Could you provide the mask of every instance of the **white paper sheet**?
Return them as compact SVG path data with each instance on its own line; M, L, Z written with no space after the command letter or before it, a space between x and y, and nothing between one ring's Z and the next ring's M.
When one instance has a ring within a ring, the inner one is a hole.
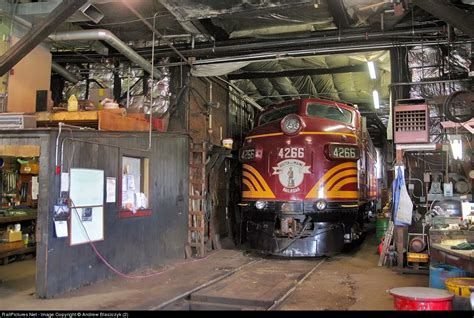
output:
M56 236L59 238L68 236L68 225L67 221L54 221L55 225Z
M116 202L116 178L112 177L107 177L106 180L107 183L106 188L106 201L107 203L111 203Z
M123 175L122 178L122 192L126 192L128 190L127 181L127 175Z
M104 239L104 227L103 207L101 206L99 207L93 207L72 209L70 223L71 221L71 232L70 245L75 245L90 242L102 240ZM89 212L85 211L89 209Z
M61 192L68 192L69 190L69 173L61 173Z
M33 176L32 179L32 198L33 200L37 200L38 199L39 189L38 177L37 176Z
M70 171L70 197L75 207L94 206L102 206L104 203L104 170L84 169L72 168Z
M135 183L134 176L129 174L128 176L127 174L127 189L133 191L135 191Z

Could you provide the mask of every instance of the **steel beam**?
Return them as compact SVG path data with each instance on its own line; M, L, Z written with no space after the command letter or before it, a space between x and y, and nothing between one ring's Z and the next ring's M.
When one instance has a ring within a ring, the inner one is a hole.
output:
M450 4L448 0L413 0L413 4L418 6L429 13L464 32L467 36L474 38L474 14L472 11L464 10Z
M338 67L332 68L298 69L292 70L288 70L273 72L264 71L260 72L246 72L228 75L228 80L249 79L264 78L287 77L312 75L335 74L343 73L362 72L367 72L367 67L364 63L359 65Z
M185 31L191 34L197 35L202 34L201 30L199 30L199 28L195 26L193 22L186 19L183 10L178 6L176 6L168 0L159 0L160 4L166 8L176 19Z
M330 0L332 1L327 1L327 3L329 11L333 17L335 23L339 29L346 29L350 28L354 21L351 18L347 13L347 10L346 10L342 0Z
M32 50L39 44L70 16L76 12L81 6L87 2L87 0L64 0L43 20L24 36L4 54L0 58L0 76L4 75L7 72Z

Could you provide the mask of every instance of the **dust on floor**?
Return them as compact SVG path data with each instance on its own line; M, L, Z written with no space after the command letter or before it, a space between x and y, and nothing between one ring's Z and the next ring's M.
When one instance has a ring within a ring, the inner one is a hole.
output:
M343 254L330 258L314 273L277 309L282 310L394 310L393 298L387 291L392 288L413 286L428 287L429 277L425 275L400 274L389 268L377 266L379 255L375 253L377 248L374 238L369 236L358 249L348 254Z
M203 260L192 262L175 261L182 264L170 263L174 268L159 275L143 280L135 280L115 278L93 284L51 299L37 299L34 293L34 259L0 266L0 309L6 310L118 310L149 309L222 275L250 261L254 255L235 250L220 250ZM377 266L378 258L375 241L369 237L358 250L330 258L300 285L290 297L283 302L277 310L393 310L393 299L387 292L390 288L406 286L428 286L428 276L399 274L388 268ZM274 262L282 262L281 258ZM314 259L306 261L314 263Z

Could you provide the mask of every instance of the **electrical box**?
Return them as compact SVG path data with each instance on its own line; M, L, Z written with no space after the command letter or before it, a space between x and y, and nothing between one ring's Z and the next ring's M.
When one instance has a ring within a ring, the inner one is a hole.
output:
M444 183L443 186L444 196L448 196L452 197L453 195L453 184L451 183Z
M408 183L408 189L410 190L414 190L414 184L410 183L409 185Z
M406 99L404 100L397 100L394 109L394 140L396 144L417 143L429 143L429 116L428 105L426 104L424 99Z

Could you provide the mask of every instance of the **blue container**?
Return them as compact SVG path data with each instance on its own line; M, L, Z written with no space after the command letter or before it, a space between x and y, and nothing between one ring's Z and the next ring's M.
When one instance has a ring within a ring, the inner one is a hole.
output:
M453 266L442 264L438 264L430 267L430 279L429 286L433 288L446 289L445 282L446 278L457 277L463 277L468 276L466 272L459 268Z

